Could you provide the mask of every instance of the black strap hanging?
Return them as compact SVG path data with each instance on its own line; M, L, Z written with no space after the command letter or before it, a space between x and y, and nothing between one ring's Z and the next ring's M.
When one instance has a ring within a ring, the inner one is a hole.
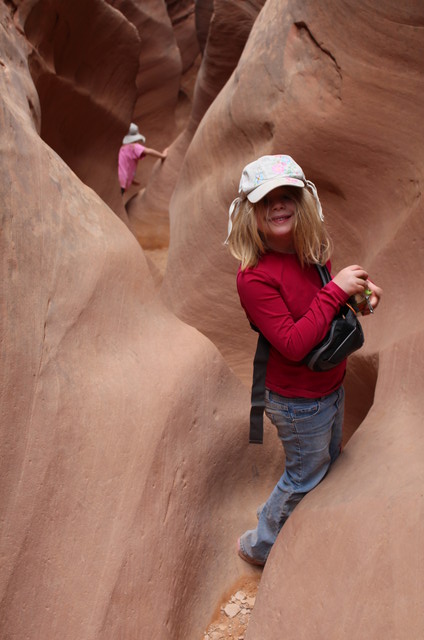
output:
M249 440L250 443L263 444L263 416L265 405L265 381L267 365L269 357L269 352L270 344L263 335L259 332L257 346L253 366L253 377L251 395L250 425ZM258 330L252 325L255 331Z

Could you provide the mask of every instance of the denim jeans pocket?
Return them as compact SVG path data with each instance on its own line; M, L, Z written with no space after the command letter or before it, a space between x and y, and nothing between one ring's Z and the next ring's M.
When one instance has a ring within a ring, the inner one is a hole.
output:
M289 421L290 417L289 407L287 401L273 392L266 390L265 395L265 412L268 417L274 422L273 417L276 416L283 417Z
M266 413L270 419L277 414L290 421L296 421L309 420L318 414L320 410L320 401L316 399L300 399L294 398L292 399L284 398L273 392L267 390L265 397L265 409Z
M308 420L314 417L319 413L320 409L320 402L317 400L311 400L311 402L306 404L297 404L294 402L291 407L291 412L292 418L298 422L304 420Z

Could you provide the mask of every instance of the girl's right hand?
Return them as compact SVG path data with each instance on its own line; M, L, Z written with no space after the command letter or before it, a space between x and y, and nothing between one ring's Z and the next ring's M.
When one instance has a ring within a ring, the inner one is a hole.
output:
M367 283L366 282L368 278L368 273L361 267L357 265L351 265L341 270L334 276L333 281L350 296L354 295L358 293L363 293Z

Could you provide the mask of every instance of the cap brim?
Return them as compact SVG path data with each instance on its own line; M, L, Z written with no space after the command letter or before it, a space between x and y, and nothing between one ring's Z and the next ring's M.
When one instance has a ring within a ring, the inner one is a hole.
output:
M129 135L125 136L123 140L123 144L127 144L140 141L140 142L145 143L146 140L144 136L140 134L137 134L133 135Z
M291 178L286 176L278 176L274 178L267 180L263 183L250 192L247 196L248 200L252 203L256 203L260 200L271 191L276 188L280 186L288 186L303 187L306 185L300 180L295 178Z

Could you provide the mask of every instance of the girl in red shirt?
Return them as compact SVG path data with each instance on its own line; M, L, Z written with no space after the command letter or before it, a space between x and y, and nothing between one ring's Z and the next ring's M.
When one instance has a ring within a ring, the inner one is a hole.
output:
M232 255L241 262L237 276L237 286L241 303L249 320L271 344L266 375L265 412L276 427L285 451L285 470L266 503L258 508L258 526L246 532L238 539L238 554L248 563L263 566L282 526L301 498L321 481L340 452L344 406L344 392L342 384L345 373L346 361L327 371L319 372L310 370L301 360L325 337L335 316L351 296L371 289L370 303L375 309L383 291L368 279L368 273L360 265L352 265L340 270L324 288L316 264L330 266L331 242L324 224L322 210L315 185L306 179L302 169L289 155L262 156L244 168L237 197L231 205L227 243Z

